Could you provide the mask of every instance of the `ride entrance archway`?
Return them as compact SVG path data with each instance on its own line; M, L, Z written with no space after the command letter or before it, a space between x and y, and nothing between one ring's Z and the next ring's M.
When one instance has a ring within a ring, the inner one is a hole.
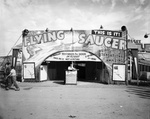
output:
M73 63L73 66L78 70L77 73L77 81L91 81L95 82L96 81L100 82L102 80L103 74L103 70L105 67L104 63L95 55L89 52L83 51L78 51L74 52L70 51L59 51L61 52L57 52L51 55L44 61L47 66L47 72L48 80L65 80L65 71L67 70L71 63Z

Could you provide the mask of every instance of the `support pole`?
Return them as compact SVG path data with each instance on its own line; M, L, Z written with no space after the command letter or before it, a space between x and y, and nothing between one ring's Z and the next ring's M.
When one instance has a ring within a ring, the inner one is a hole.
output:
M132 57L130 55L130 81L132 81Z
M126 85L128 85L128 31L126 27L126 59L125 57L126 66L125 70L126 74L125 73L126 77Z
M139 74L138 71L139 73L138 69L139 71L138 66L138 61L136 57L134 57L135 65L137 77L137 85L139 85Z
M126 48L125 51L125 82L127 86L128 84L128 31L126 27L127 26L122 26L121 29L124 33L125 31L125 41L126 41L125 45L126 43L125 48Z
M73 28L70 29L72 30L70 30L72 34L71 33L72 37L72 51L74 51L74 45L73 47L74 39Z

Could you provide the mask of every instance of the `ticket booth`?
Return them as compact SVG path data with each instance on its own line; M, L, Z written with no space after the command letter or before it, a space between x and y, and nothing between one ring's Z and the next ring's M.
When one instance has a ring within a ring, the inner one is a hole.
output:
M64 83L67 84L77 84L77 69L75 68L74 67L73 61L69 66L67 70L65 72L65 78Z
M66 70L65 82L63 83L68 84L75 84L76 86L77 82L77 70Z

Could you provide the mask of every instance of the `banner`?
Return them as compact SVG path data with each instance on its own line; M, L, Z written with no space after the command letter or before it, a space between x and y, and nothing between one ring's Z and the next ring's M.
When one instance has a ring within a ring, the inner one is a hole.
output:
M46 61L90 61L99 62L102 60L100 59L94 55L90 53L81 51L72 52L70 51L61 51L63 52L58 52L52 55L48 58L47 57Z
M103 61L107 67L108 70L111 75L112 73L112 64L115 63L125 63L125 59L126 55L125 53L126 47L126 36L125 32L120 31L102 30L51 30L47 31L29 31L28 35L24 37L23 38L23 43L22 47L23 51L23 58L24 62L33 62L35 63L35 67L40 66L41 63L46 60L53 61L76 61L81 60L90 61L88 60L95 61ZM80 55L77 53L84 51L84 55ZM63 54L64 52L68 52L66 53L72 52L72 54L71 55L67 54ZM92 53L91 59L89 59L85 56L91 55Z
M40 64L46 58L52 54L59 51L68 51L66 50L73 51L87 51L93 53L101 59L102 59L110 64L117 62L123 63L124 61L124 56L125 58L124 52L126 49L126 43L125 38L122 32L120 31L116 31L96 30L75 30L71 31L67 30L56 30L54 31L47 31L49 32L41 31L30 31L28 35L27 36L23 38L23 56L25 61L29 62L34 61L36 65Z
M131 50L134 61L136 72L137 79L139 76L139 71L138 58L138 50L137 49L133 49Z
M15 69L16 67L17 61L19 49L13 49L12 54L12 65Z

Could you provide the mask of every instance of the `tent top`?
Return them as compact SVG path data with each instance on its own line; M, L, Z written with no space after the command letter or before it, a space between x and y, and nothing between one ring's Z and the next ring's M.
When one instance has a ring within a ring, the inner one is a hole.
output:
M138 49L137 45L135 43L129 42L128 43L128 48L131 49Z
M13 49L18 49L22 50L22 43L21 43L17 45L12 48Z
M139 63L145 64L146 65L150 65L150 53L144 52L140 52L139 54L138 52Z

